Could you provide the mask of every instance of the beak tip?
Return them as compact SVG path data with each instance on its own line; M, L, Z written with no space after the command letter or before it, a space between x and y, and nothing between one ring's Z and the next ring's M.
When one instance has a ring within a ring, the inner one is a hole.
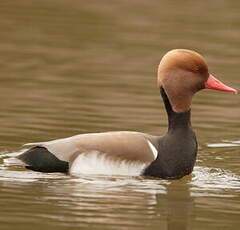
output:
M221 91L230 92L228 93L238 94L238 90L228 86L223 83L217 79L212 75L210 74L208 79L206 83L205 84L205 88L210 89Z

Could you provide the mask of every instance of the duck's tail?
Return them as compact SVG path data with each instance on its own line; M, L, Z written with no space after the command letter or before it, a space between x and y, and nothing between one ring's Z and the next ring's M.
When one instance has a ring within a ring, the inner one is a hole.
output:
M60 172L67 173L69 168L69 163L65 161L60 160L54 155L45 148L45 147L36 146L24 152L15 158L17 158L16 160L23 162L24 166L28 169L35 171L50 173L55 172Z

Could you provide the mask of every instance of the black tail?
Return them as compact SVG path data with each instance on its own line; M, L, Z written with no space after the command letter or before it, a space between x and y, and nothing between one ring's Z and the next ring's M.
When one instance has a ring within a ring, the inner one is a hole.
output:
M68 162L60 160L54 155L50 152L44 147L38 147L38 146L30 149L25 152L19 156L17 158L24 162L27 166L24 166L28 169L35 171L51 173L54 172L64 172L64 173L68 172L69 166Z

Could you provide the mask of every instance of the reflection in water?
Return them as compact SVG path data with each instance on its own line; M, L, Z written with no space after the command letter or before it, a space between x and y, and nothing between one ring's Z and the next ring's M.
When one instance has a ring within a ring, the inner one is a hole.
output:
M166 117L156 87L156 68L161 57L167 50L182 47L196 50L205 56L213 73L226 83L236 88L240 88L239 75L239 41L240 1L187 1L183 4L179 1L137 0L93 1L49 0L0 1L0 50L1 56L0 63L1 79L0 90L0 152L0 230L29 229L101 229L189 229L200 230L239 229L240 184L239 159L239 116L240 112L239 97L225 94L203 92L195 97L192 110L192 123L197 133L200 149L197 163L192 176L177 181L148 180L141 178L122 178L86 177L76 178L60 174L41 174L3 164L3 159L26 142L35 142L70 136L80 133L115 130L134 130L158 134L164 133L166 128Z
M182 183L178 182L174 182L169 185L167 189L168 213L168 230L172 230L181 229L183 230L192 229L191 225L190 225L192 217L193 217L193 206L194 204L193 199L190 195L190 185L184 182Z
M14 168L5 167L0 170L1 195L0 200L3 206L1 219L8 224L14 214L17 221L22 218L23 222L21 222L23 227L27 224L36 225L36 229L41 229L47 221L49 227L54 226L59 229L64 226L71 227L90 227L98 229L110 229L114 226L117 228L125 226L129 229L160 229L176 230L181 229L192 229L196 225L200 225L206 221L219 222L228 226L235 225L234 215L238 212L238 205L231 203L234 201L233 194L237 196L240 185L240 181L237 176L229 173L222 172L217 174L217 169L213 170L209 168L196 167L192 176L186 177L180 180L173 181L157 180L140 178L92 176L76 177L65 176L62 174L45 174L27 171L18 171ZM232 218L227 221L220 221L215 213L219 213L217 198L220 197L230 204ZM199 212L203 219L198 218Z
M166 185L166 194L156 194L156 203L155 210L156 214L160 219L163 214L167 217L161 226L161 229L172 230L182 229L183 230L192 229L192 220L194 216L193 214L194 208L194 198L190 196L190 191L189 178L178 181L174 181ZM156 227L157 230L157 226Z

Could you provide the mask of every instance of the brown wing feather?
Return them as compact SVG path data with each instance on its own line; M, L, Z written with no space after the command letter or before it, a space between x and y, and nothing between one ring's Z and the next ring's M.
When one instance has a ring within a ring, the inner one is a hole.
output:
M116 158L125 160L130 161L136 161L146 163L150 162L154 160L154 156L150 147L148 141L154 142L155 137L141 133L135 132L122 131L120 132L114 132L96 133L84 134L62 139L46 142L28 144L34 146L41 146L45 147L59 159L61 160L68 161L68 162L74 160L76 156L84 152L90 152L97 151L108 155L112 158Z

